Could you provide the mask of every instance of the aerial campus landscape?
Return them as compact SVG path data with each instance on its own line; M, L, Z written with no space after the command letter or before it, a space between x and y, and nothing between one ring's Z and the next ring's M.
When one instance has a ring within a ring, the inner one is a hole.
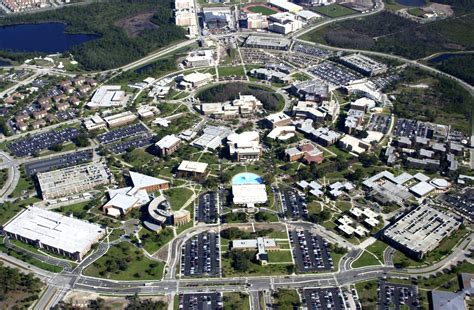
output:
M474 309L474 300L474 2L467 0L187 0L139 1L0 0L0 309Z

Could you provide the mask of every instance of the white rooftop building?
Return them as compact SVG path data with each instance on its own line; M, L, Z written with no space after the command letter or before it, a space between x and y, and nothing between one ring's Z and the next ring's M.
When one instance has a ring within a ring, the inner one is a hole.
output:
M105 235L106 231L98 225L66 216L60 213L46 210L36 207L30 207L23 210L19 213L3 227L3 233L10 237L23 241L39 248L54 252L54 253L69 257L75 260L81 260L91 248L92 245Z
M286 0L270 0L269 2L268 0L268 4L275 7L287 12L296 13L303 10L303 7L300 6Z
M169 186L169 181L130 171L130 178L133 186L116 189L112 189L108 191L110 200L103 206L103 209L107 215L115 217L126 214L133 208L142 206L148 203L150 200L148 192L151 191L156 191L162 189L167 189Z
M237 205L247 205L247 207L252 207L256 204L264 204L267 200L267 194L265 184L242 184L238 185L233 185L232 188L233 199L233 203Z
M92 97L90 102L86 104L87 107L92 109L105 108L117 107L121 107L125 106L127 102L129 97L121 89L121 85L106 85L98 88Z
M237 134L239 133L234 133L228 136L227 138L229 150L230 155L238 161L252 161L259 160L261 153L261 147L259 141L259 133L255 131L248 131Z

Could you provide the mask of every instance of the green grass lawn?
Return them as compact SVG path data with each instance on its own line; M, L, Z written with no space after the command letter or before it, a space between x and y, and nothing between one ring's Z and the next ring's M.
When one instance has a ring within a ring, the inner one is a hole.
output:
M278 222L278 216L275 214L270 212L260 211L259 211L256 216L257 216L255 220L258 222ZM273 197L273 195L268 196L271 197ZM258 221L257 219L258 217Z
M254 6L247 9L250 10L248 11L255 13L260 13L263 15L267 15L265 16L271 15L276 13L278 12L274 10L265 6Z
M192 197L193 193L190 189L184 188L172 188L165 193L169 200L170 205L173 210L177 210L181 209L188 200Z
M6 168L4 169L0 169L0 188L4 188L3 187L5 184L8 178L8 169Z
M99 277L103 277L115 280L157 280L162 278L165 263L153 261L145 257L139 249L127 242L123 242L119 244L111 247L106 254L84 270L84 274L88 276Z
M358 268L367 266L380 265L380 264L375 257L371 254L365 251L364 251L362 255L355 261L352 263L352 267L354 268Z
M22 195L23 191L29 191L34 189L34 186L32 180L23 173L21 173L19 180L16 187L10 195L10 197L15 197L13 198L19 197Z
M465 261L460 263L449 272L440 272L427 278L421 277L415 280L410 280L395 278L391 278L387 281L391 282L405 284L413 284L418 285L419 289L428 289L426 290L438 289L450 291L454 292L460 289L457 277L459 273L474 273L474 265Z
M13 250L6 248L3 242L3 240L0 240L0 251L25 262L32 265L50 272L58 273L62 271L64 269L61 267L57 266L48 264L41 261L37 259L32 257L31 255L25 254L22 252Z
M150 231L143 227L139 232L139 236L144 248L148 253L152 254L159 250L163 246L172 240L174 236L172 229L168 228L164 229L157 233L157 232Z
M283 250L279 250L281 251L276 251L268 252L269 260L269 264L274 263L293 263L292 258L292 253L291 251Z
M19 204L9 202L5 202L5 203L0 205L0 225L4 224L13 217L20 211L24 208L21 207L17 205Z
M293 272L294 268L293 264L270 264L265 266L261 265L257 262L250 262L249 267L245 272L238 271L233 268L231 264L231 259L224 254L228 251L223 248L222 251L222 259L221 263L223 276L226 277L238 276L253 275L285 275L289 274Z
M298 309L301 304L300 298L297 291L296 290L288 289L279 289L278 291L273 294L274 300L274 306L278 309Z
M295 73L290 76L295 80L304 81L311 80L312 78L308 75L304 73L298 72Z
M243 310L250 310L250 303L249 296L246 294L239 292L225 292L223 296L224 307L224 310L232 310L236 309Z
M372 244L368 247L367 246L366 250L372 253L377 256L378 259L382 262L384 261L383 256L383 254L388 245L383 242L379 240L378 240Z
M342 212L349 211L352 207L352 203L349 201L336 201L336 207L340 209Z
M361 302L364 306L364 309L376 309L377 301L377 280L370 280L368 281L360 282L355 284L355 287L358 293Z
M240 64L239 66L231 67L232 66L224 67L218 67L218 69L219 77L232 76L245 76L245 73L243 68Z
M349 15L354 14L358 13L357 12L353 10L338 4L330 4L332 5L311 8L311 10L316 12L327 16L333 18Z

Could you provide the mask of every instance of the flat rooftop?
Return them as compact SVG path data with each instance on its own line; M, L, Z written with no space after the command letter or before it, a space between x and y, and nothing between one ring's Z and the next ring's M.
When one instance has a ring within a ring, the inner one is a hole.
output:
M203 173L206 171L208 164L206 163L197 162L184 160L185 161L182 161L178 168L178 171L182 171L199 173Z
M422 253L426 253L436 248L441 241L455 231L461 223L453 214L441 211L426 205L422 205L409 213L399 220L385 231L384 235L393 241L415 252Z
M4 231L21 236L30 240L37 240L43 245L47 245L52 247L61 249L67 252L72 253L78 252L81 253L100 238L105 231L98 225L63 215L59 213L42 209L37 207L31 207L21 212L3 228Z
M247 39L245 43L247 45L251 45L266 46L272 48L288 49L292 42L288 39L283 37L276 37L256 36L252 35L247 38Z

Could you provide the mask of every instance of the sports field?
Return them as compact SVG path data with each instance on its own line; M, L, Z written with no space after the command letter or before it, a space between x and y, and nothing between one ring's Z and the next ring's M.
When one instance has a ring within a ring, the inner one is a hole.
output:
M260 13L263 15L271 15L277 13L277 11L265 6L250 6L252 7L248 7L247 10L254 13Z

